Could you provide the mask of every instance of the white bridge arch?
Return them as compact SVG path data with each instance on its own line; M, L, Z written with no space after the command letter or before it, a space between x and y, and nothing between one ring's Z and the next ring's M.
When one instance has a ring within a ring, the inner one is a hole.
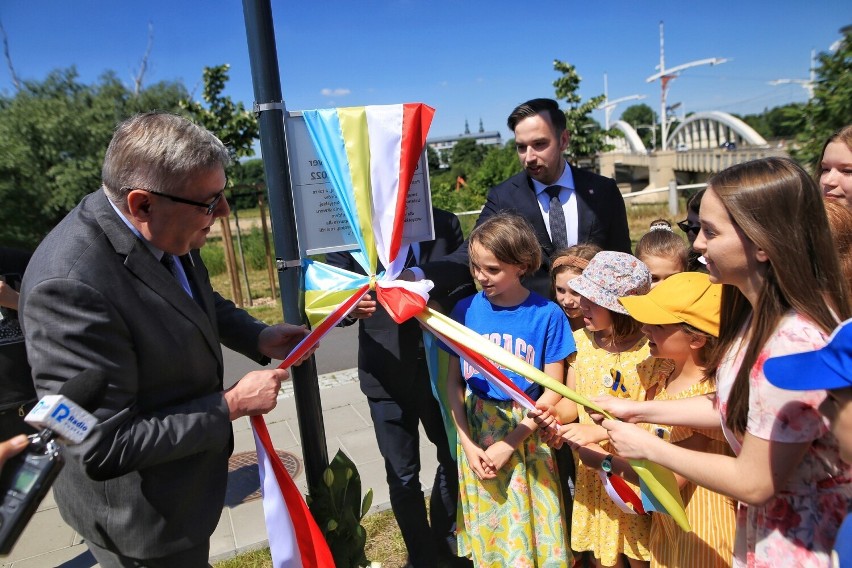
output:
M693 114L677 126L671 134L667 146L672 149L681 148L691 150L717 148L726 143L734 143L739 147L764 147L768 145L767 141L751 127L740 119L727 113L719 111L707 111Z
M735 143L737 148L749 147L766 147L768 142L750 126L737 117L721 111L709 111L692 114L671 132L667 145L670 150L703 150L719 148L723 143ZM613 128L623 133L624 138L608 138L607 142L616 148L611 152L622 153L644 154L648 151L636 130L627 122L619 120L611 124Z

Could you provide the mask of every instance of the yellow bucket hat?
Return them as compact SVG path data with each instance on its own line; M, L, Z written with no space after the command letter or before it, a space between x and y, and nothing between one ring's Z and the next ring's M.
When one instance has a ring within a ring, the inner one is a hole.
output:
M714 336L718 336L720 319L721 285L711 283L707 274L695 272L683 272L672 275L661 282L646 295L622 297L618 300L633 318L642 323L655 325L685 323Z

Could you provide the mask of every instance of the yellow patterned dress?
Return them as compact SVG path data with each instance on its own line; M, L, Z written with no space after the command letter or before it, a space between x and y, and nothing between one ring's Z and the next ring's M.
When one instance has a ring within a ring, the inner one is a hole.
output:
M651 519L648 515L639 516L622 512L607 494L596 469L588 467L578 460L574 454L577 463L575 496L573 507L571 533L571 547L575 552L590 551L606 566L615 566L621 553L638 560L650 560L648 547ZM620 397L643 401L647 389L670 374L670 367L661 365L664 360L650 358L647 338L643 337L633 347L620 353L611 353L597 346L591 333L584 328L573 332L578 354L572 364L576 375L576 391L589 398L612 394L611 368L621 372L624 390L619 389ZM579 410L579 423L594 424L582 406ZM608 444L605 440L600 446L608 450ZM637 493L639 488L629 484Z
M731 499L688 481L680 491L692 532L686 534L669 515L653 513L650 536L651 566L662 568L727 568L731 566L736 522L735 505ZM705 452L733 455L720 429L701 430L678 426L670 429L670 442L674 443L683 441L695 435L703 435L711 440ZM654 400L676 400L715 392L715 387L709 380L696 384L674 395L669 395L661 383Z
M456 446L459 462L458 555L472 557L477 567L504 568L563 568L572 564L559 482L551 449L541 441L538 432L533 432L513 453L509 461L499 470L496 478L480 480L472 470L460 443ZM484 448L505 437L526 416L526 411L515 402L480 399L468 389L465 404L468 422L475 442Z

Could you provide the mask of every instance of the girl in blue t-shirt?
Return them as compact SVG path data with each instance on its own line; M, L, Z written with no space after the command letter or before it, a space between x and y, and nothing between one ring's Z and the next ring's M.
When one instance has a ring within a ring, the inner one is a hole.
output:
M459 500L458 555L471 557L475 566L569 566L571 557L556 468L550 448L541 440L535 423L520 405L492 386L469 363L454 356L450 360L448 387L453 418L458 428ZM541 264L541 249L533 230L524 219L514 214L501 213L491 217L474 229L469 240L470 269L482 291L459 302L451 314L453 318L563 383L564 360L576 351L569 323L559 306L524 287L521 280L525 274L535 272ZM562 397L504 368L505 375L534 400L555 404Z

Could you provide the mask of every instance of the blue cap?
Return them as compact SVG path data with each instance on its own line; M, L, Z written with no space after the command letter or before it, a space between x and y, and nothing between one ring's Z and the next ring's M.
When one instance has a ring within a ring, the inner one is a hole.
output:
M852 318L841 323L831 335L827 344L818 350L776 357L766 360L763 370L769 382L778 387L790 390L824 390L852 387Z

